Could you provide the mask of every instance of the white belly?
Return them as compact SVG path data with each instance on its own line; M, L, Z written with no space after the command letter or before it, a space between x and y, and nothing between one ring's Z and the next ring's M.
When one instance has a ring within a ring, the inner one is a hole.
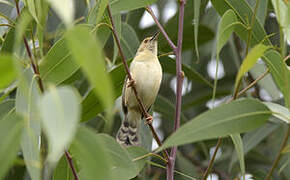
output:
M131 66L130 68L133 79L135 80L136 86L137 91L146 109L147 109L153 104L158 93L162 77L162 70L158 60L157 59L157 64L156 61L142 61L132 62ZM134 94L131 88L127 88L126 91L126 103L129 108L138 108L138 102L137 102Z

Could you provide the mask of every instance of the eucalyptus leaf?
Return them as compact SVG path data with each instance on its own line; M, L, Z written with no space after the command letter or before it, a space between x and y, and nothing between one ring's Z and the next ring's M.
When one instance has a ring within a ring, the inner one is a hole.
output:
M93 131L88 129L84 127L80 127L77 132L76 136L71 146L71 148L72 154L75 158L79 165L82 170L80 174L80 178L82 179L91 180L102 180L106 179L110 180L113 179L110 169L112 168L111 163L112 163L109 158L109 154L106 151L103 143L98 140L96 135Z
M74 6L74 1L70 0L60 0L62 1L56 0L46 0L51 6L54 10L67 26L71 26L73 22L74 18L75 7Z
M119 0L117 1L112 1L110 5L111 5L112 13L112 14L116 14L121 12L124 11L129 11L140 8L148 6L156 2L158 0L140 0L136 1L128 0Z
M285 107L275 103L269 102L264 102L265 105L272 111L272 115L289 124L290 122L290 113L289 109Z
M79 105L80 101L79 95L75 90L70 87L63 86L58 88L50 87L41 98L39 104L39 108L42 121L44 129L48 138L49 146L49 151L48 158L49 162L53 165L57 162L64 151L68 147L74 136L76 131L79 118L81 110Z
M40 116L38 108L38 102L40 95L40 91L38 88L37 80L33 73L31 69L25 69L23 73L19 77L19 81L17 90L16 95L16 112L24 117L24 125L22 137L21 142L21 147L26 166L30 176L32 180L41 180L41 173L42 167L40 153L40 144L39 140L41 133L41 123Z
M186 123L180 127L177 131L167 138L163 145L159 150L167 148L172 146L176 146L195 142L199 141L227 136L231 134L237 133L241 133L249 131L259 127L265 123L268 119L271 113L271 111L262 103L256 100L250 99L242 99L226 104L221 105L216 108L209 110Z
M86 27L76 26L68 31L65 36L65 37L74 59L81 67L94 89L94 91L99 99L104 108L109 108L108 111L109 113L112 106L113 102L113 92L112 88L111 81L108 75L105 71L105 61L101 51L101 47L96 39L90 32Z
M242 138L241 138L240 134L234 134L230 135L235 147L237 155L238 155L238 157L240 164L241 173L243 177L244 180L245 178L245 165L244 154L243 150L244 150Z
M263 56L263 55L270 47L262 44L258 44L252 49L251 50L247 55L243 61L243 62L239 70L237 75L235 85L235 87L236 89L243 75L251 69L255 64L259 58Z
M12 83L12 82L16 77L16 70L14 68L14 58L10 55L1 54L0 57L0 77L1 75L0 82L0 89L6 88L8 85Z
M0 119L0 140L1 138L0 145L0 160L1 164L0 173L0 179L4 179L5 175L10 167L13 165L13 162L17 155L17 153L19 149L21 136L22 134L23 123L23 119L19 116L18 116L14 113L12 113L4 118Z

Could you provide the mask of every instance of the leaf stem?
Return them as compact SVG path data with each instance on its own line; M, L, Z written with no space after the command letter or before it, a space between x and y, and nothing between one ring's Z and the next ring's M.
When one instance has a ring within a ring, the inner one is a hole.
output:
M29 57L32 68L34 73L37 78L38 85L41 92L42 93L44 93L44 88L42 80L40 76L40 74L37 62L34 59L34 57L29 47L27 40L25 36L23 36L23 39L26 50ZM72 161L72 159L68 151L66 149L65 151L65 155L68 161L70 167L74 175L75 180L76 180L80 179L78 178L76 170ZM14 0L16 7L18 17L20 17L20 9L19 7L18 0Z
M108 14L111 22L113 35L118 47L120 55L128 77L129 81L134 82L134 81L130 73L130 71L124 55L121 45L120 40L117 34L116 30L109 5L107 7ZM134 83L133 83L131 87L132 88L139 105L140 108L144 117L147 119L148 118L152 118L152 116L146 111L145 107L142 102L140 97L139 96ZM151 131L154 138L160 147L161 145L162 147L162 143L155 130L151 122L147 123ZM163 154L168 161L169 157L169 156L166 150L163 150Z

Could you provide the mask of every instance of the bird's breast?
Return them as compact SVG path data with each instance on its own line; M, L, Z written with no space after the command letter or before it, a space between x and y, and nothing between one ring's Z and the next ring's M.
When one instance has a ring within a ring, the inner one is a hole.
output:
M158 60L153 60L155 61L148 61L134 62L132 63L130 68L131 70L132 76L136 83L136 87L140 97L146 107L147 108L148 108L153 104L156 97L158 93L161 82L162 76L162 71L161 66Z

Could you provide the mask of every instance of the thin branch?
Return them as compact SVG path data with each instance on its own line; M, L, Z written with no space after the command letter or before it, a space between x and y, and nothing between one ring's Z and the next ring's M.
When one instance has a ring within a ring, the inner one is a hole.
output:
M39 69L37 63L34 59L33 55L29 47L27 40L25 36L23 36L23 39L26 50L29 57L32 68L34 73L38 80L38 85L41 92L42 93L44 93L44 88L42 80L40 76ZM70 167L74 175L75 180L76 180L80 179L78 178L76 170L72 161L72 159L68 151L66 149L65 151L65 155L68 161ZM14 0L15 3L18 16L19 18L20 16L20 10L19 5L17 0Z
M203 176L203 180L206 180L209 174L214 162L217 152L221 144L222 140L222 138L219 138L216 146L212 157L206 170Z
M180 3L179 8L179 16L178 33L177 48L172 47L174 52L176 56L176 74L177 78L176 93L176 102L175 115L174 128L174 132L179 128L180 124L181 107L182 97L182 87L184 76L184 74L182 70L182 46L183 34L184 14L184 8L186 1L187 0L180 0L179 3ZM176 145L175 147L172 147L170 155L169 162L167 166L167 180L173 180L174 178L174 169L176 157L177 149Z
M147 12L151 15L154 21L158 27L160 31L163 35L167 41L170 47L175 51L177 47L174 44L171 40L166 32L162 26L159 22L157 18L150 7L148 6L145 8Z
M288 140L288 138L290 134L290 125L288 125L286 134L285 135L281 144L280 150L279 151L270 170L266 177L266 180L270 180L275 168L276 168L280 159L282 155L282 152L286 145Z
M108 14L111 22L113 35L118 47L120 55L128 77L129 81L134 82L132 76L131 76L129 68L124 55L122 49L119 37L118 37L114 23L109 4L107 7ZM132 88L139 105L140 108L143 115L146 119L148 118L152 118L152 117L146 110L143 103L142 102L140 97L139 96L134 83L133 83L131 87ZM154 138L160 147L161 145L162 147L162 143L150 121L147 124L149 127L151 131ZM168 160L169 158L169 156L166 150L164 150L163 153L166 159Z

